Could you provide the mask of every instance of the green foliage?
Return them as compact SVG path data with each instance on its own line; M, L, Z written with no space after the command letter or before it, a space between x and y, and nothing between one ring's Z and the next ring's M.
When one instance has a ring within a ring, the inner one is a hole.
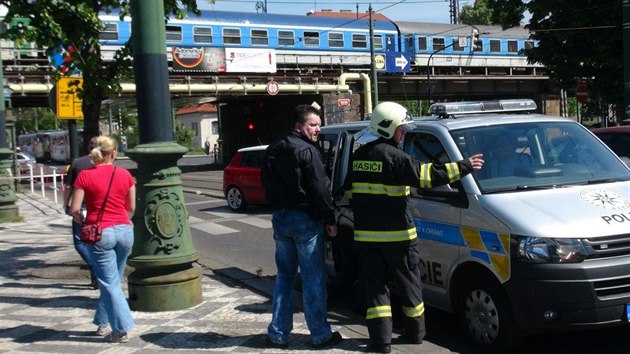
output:
M45 111L41 116L38 121L38 126L39 130L55 130L59 127L57 123L57 120L53 112L47 111Z
M488 0L488 5L493 8L495 21L505 27L517 25L522 18L523 11L527 10L532 16L526 27L533 33L532 38L538 41L538 46L526 52L530 62L540 62L546 67L557 87L569 90L574 89L578 82L586 83L589 88L590 96L604 104L612 104L623 108L623 61L622 2L617 0Z
M487 7L491 9L491 24L500 25L505 29L520 25L520 24L524 17L524 13L527 9L527 4L536 1L522 0L487 0ZM555 3L555 1L541 0L550 3Z
M488 5L488 0L476 0L473 5L467 4L463 5L459 16L459 20L462 24L473 25L493 25L492 18L493 11Z
M178 120L175 121L176 129L176 142L180 145L184 146L190 151L192 148L192 141L194 136L194 132Z
M101 49L98 37L103 25L98 16L99 12L107 12L120 11L121 16L129 14L130 0L70 0L66 1L54 0L0 0L0 5L7 8L5 22L10 23L16 18L26 18L30 21L26 27L14 26L0 34L0 38L12 40L17 43L32 42L39 47L46 49L48 54L66 49L72 58L72 67L81 71L84 80L82 90L77 90L83 101L85 139L99 134L99 115L101 102L110 95L116 94L120 88L120 83L131 77L131 46L126 46L115 55L116 62L105 65L101 57ZM196 0L164 0L165 17L172 16L183 18L186 11L199 14ZM64 74L60 71L55 74L56 80Z
M428 100L408 100L404 101L395 101L407 109L408 112L413 116L423 116L428 114L429 104Z

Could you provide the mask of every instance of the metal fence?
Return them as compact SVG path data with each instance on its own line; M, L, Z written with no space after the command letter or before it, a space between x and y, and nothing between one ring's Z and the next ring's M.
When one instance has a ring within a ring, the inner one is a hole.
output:
M54 202L59 204L59 192L63 193L65 187L63 182L66 176L66 166L51 166L38 163L26 164L20 167L20 171L17 176L9 177L13 179L16 187L16 191L29 187L32 194L41 193L42 197L46 198L52 195Z

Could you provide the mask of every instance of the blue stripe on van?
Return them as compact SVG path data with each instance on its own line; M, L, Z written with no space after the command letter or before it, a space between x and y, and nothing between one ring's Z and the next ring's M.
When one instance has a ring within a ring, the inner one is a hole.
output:
M486 252L474 250L470 250L472 258L473 257L478 258L484 261L488 264L491 264L489 256Z
M414 222L417 230L418 238L438 242L460 246L465 246L461 235L459 226L449 224L437 223L419 219L415 219Z
M500 254L505 254L504 248L500 241L497 233L479 230L482 241L483 242L487 251Z

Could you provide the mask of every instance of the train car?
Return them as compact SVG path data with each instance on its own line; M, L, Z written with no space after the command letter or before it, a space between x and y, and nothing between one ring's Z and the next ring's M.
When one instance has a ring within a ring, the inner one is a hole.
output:
M39 162L44 162L50 160L50 132L36 132L32 133L23 134L19 135L17 139L17 144L20 148L22 152L28 153L34 157Z
M327 17L215 11L203 11L199 17L193 14L184 19L170 19L166 26L166 39L168 58L172 62L173 53L177 51L191 55L203 50L215 48L274 49L276 64L283 66L306 64L368 67L371 63L369 32L369 22L367 18L354 19ZM470 45L470 38L473 27L468 25L374 20L373 24L374 34L374 51L380 53L407 53L412 59L412 66L419 68L426 67L430 58L432 67L473 68L530 68L543 66L529 63L523 50L537 45L525 28L517 27L505 30L498 26L476 26L481 38L480 48L473 51ZM128 40L132 27L128 18L121 21L117 14L99 16L105 25L101 34L102 52L105 58L113 59L113 51L123 45ZM461 38L465 39L465 46L460 43ZM492 74L492 72L479 72L478 74ZM222 72L225 68L219 68L216 72Z
M166 42L170 61L174 48L245 48L274 49L277 64L297 64L370 65L369 21L365 18L353 20L339 18L235 12L211 11L203 11L199 17L193 14L184 19L170 19L166 26ZM122 45L128 40L131 29L128 19L121 21L117 15L101 15L100 19L104 22L104 29L101 33L101 48L104 58L113 58L112 51ZM374 51L398 51L398 30L391 21L373 21Z
M50 133L50 160L57 162L64 162L62 163L70 162L71 156L71 150L69 140L69 134L68 130L58 130ZM77 135L79 140L78 143L78 147L82 146L83 138L82 129L77 129Z
M471 43L472 26L456 24L419 23L411 22L396 22L400 32L402 50L411 53L414 59L414 66L425 67L429 64L433 67L466 68L490 68L499 72L509 73L500 69L505 68L511 69L544 67L540 64L529 64L523 50L534 48L538 43L530 38L530 32L522 27L516 27L504 30L498 26L477 26L473 27L480 33L480 40L479 47L473 51ZM477 72L477 74L497 74L490 72ZM460 39L464 39L465 46L460 44Z

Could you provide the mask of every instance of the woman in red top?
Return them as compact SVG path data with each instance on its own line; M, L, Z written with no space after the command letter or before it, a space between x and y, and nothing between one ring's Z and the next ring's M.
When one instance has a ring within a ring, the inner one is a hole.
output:
M128 256L131 252L134 239L133 226L129 215L135 211L135 185L132 176L126 169L114 166L117 145L115 140L106 136L99 136L95 147L90 153L95 167L80 172L74 184L74 192L72 198L71 211L76 221L80 220L86 224L95 224L112 179L111 186L100 224L103 231L101 240L90 247L92 265L99 283L100 295L93 323L98 326L97 335L104 335L108 332L106 327L111 326L112 332L104 338L107 342L118 343L128 341L127 331L134 327L134 322L131 316L131 312L121 286ZM84 221L81 212L81 204L85 201L87 215Z

